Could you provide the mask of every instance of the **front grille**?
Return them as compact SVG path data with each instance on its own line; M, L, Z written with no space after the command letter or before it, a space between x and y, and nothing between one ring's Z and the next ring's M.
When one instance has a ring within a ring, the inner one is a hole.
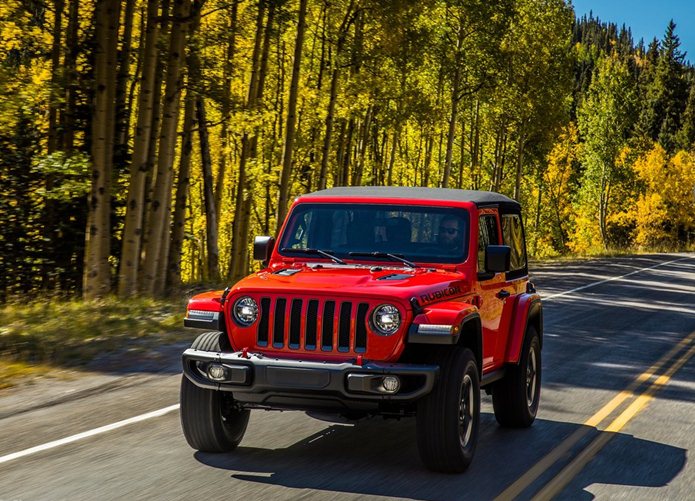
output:
M277 300L276 305L274 318L273 341L273 348L282 348L285 343L285 313L286 299L282 298Z
M328 301L324 304L322 323L322 336L321 349L324 351L332 351L334 327L334 323L335 301Z
M305 349L310 350L316 350L318 317L319 301L317 300L309 300L308 305L306 319L307 317L305 341Z
M292 302L290 325L289 345L291 349L298 349L300 345L301 314L302 308L302 299L294 299Z
M281 349L349 353L365 353L367 348L367 315L369 303L354 303L350 301L343 301L312 299L306 300L301 299L273 298L264 297L260 299L261 315L257 331L257 345L263 347L268 346L269 334L272 333L272 346L276 349Z
M268 331L270 308L271 303L270 298L263 298L261 301L261 318L259 324L257 342L258 345L263 347L268 345Z
M351 315L352 304L348 302L344 302L341 306L340 313L340 317L338 341L338 351L343 352L349 351Z

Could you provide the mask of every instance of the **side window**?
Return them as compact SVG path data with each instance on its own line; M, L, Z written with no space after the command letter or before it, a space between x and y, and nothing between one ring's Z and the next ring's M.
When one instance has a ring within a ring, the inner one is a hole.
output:
M504 243L511 248L510 269L512 275L515 271L517 276L523 276L527 267L527 260L526 251L523 228L520 215L516 214L504 214L502 217L502 230Z
M482 273L486 272L485 265L485 248L489 245L499 245L497 218L492 214L481 215L479 221L478 257L478 272Z

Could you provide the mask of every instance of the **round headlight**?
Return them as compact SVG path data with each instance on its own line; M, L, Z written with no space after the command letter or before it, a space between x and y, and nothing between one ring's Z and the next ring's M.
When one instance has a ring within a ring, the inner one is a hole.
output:
M249 326L255 322L258 316L258 306L255 300L250 297L246 296L238 299L234 304L232 310L235 321L242 326L246 327Z
M377 307L374 311L372 317L372 323L378 333L384 335L390 335L395 333L400 326L401 320L399 310L393 305L386 304Z

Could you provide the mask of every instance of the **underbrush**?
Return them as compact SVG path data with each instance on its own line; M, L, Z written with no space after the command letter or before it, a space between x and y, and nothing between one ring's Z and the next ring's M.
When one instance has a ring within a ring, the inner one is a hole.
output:
M3 305L0 310L3 323L0 327L0 388L11 385L10 380L25 376L32 376L46 371L46 367L65 368L80 367L99 355L133 345L148 347L190 338L190 333L183 331L182 320L185 309L185 302L170 302L147 299L123 299L112 298L96 301L67 300L43 301L32 297L28 303L13 302Z

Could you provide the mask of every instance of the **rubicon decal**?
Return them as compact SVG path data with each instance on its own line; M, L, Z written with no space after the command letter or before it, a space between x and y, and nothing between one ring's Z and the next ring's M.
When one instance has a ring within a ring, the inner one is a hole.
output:
M430 293L420 295L420 300L421 304L425 304L433 302L447 297L456 296L462 294L461 288L458 286L452 286L447 288L434 291Z

